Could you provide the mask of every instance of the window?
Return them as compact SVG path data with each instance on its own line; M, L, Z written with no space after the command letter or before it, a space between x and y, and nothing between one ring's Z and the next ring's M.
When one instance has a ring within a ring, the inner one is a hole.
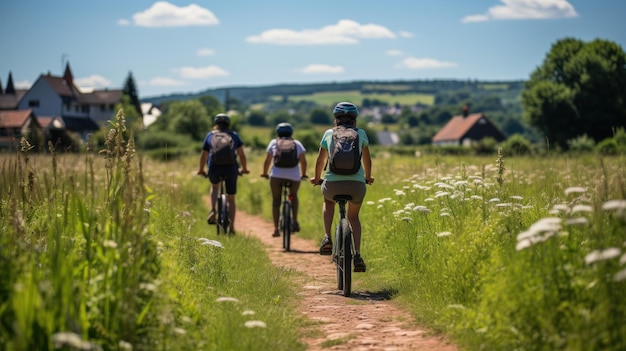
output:
M84 104L82 105L81 106L81 112L84 113L88 113L89 111L89 105Z
M101 104L100 107L100 111L102 112L106 112L106 106L105 104Z
M28 106L31 108L35 108L40 107L40 100L29 100L28 102Z

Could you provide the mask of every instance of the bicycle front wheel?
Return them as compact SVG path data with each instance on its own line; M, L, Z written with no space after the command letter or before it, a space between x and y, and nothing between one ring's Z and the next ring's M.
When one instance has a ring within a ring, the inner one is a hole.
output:
M224 233L222 234L227 234L228 232L230 222L229 219L229 212L227 196L224 194L220 194L217 201L218 203L218 208L217 215L218 213L217 224L217 234Z
M291 203L288 201L283 201L282 214L281 228L283 239L283 247L286 251L290 251L290 239L292 228L292 214Z
M340 223L342 234L342 245L343 257L342 261L343 281L343 288L344 296L346 297L350 296L351 292L351 284L352 262L352 235L348 220L343 218Z

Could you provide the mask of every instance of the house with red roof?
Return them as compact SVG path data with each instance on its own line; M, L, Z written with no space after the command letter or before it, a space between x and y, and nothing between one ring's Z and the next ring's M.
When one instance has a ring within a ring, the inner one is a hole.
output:
M499 142L506 140L506 136L482 113L470 113L466 105L463 110L463 114L455 116L440 130L432 137L432 145L452 145L469 146L475 142L479 142L482 138L490 137Z
M43 135L41 127L35 115L32 110L28 109L26 110L0 110L0 149L7 149L13 151L19 150L22 137L25 137L35 147L42 147Z
M79 134L83 140L87 138L88 134L98 130L108 122L115 114L115 105L121 101L123 90L105 90L82 91L75 85L69 63L67 63L63 77L54 76L49 73L40 75L31 88L20 97L16 109L21 110L31 109L35 115L39 117L43 116L60 117L66 130Z

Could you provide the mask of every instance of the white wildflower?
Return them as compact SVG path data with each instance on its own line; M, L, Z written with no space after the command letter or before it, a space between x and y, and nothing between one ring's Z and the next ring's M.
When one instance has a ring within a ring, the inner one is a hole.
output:
M402 217L401 220L407 222L412 222L413 219L409 217Z
M250 315L255 315L255 312L252 310L244 310L242 313L243 316Z
M587 190L587 188L583 187L570 187L566 189L565 190L565 195L568 195L574 193L585 193Z
M595 250L585 256L585 263L590 264L605 260L611 259L619 256L621 252L619 248L613 248L615 247L602 250Z
M495 202L499 202L502 201L498 198L493 198L487 201L491 203Z
M495 205L497 207L511 207L512 205L512 203L500 203Z
M572 208L571 213L583 212L592 213L593 213L593 209L592 206L579 204L577 205L576 205Z
M450 195L450 193L448 192L437 192L435 195L436 199L437 198Z
M508 198L515 200L521 200L519 201L523 200L523 197L521 196L513 195L515 196L511 196Z
M118 243L112 240L104 240L103 242L103 246L107 248L113 248L113 249L118 247Z
M619 264L622 265L626 264L626 253L624 254L620 257Z
M516 249L518 251L520 251L527 248L531 246L532 244L531 240L527 239L524 239L517 242Z
M379 203L383 203L389 201L393 200L392 199L388 197L389 198L382 198L378 200Z
M565 225L585 225L589 224L589 220L585 217L579 217L575 218L565 219Z
M403 196L407 194L404 191L400 190L395 190L395 195L398 196Z
M626 269L622 269L622 270L615 274L613 279L614 279L615 282L619 282L626 279Z
M369 205L373 205L376 203L373 201L367 201L366 204Z
M220 248L224 248L224 247L221 242L218 241L205 238L200 238L197 240L202 241L202 244L200 245L211 245Z
M133 349L132 344L123 340L121 340L118 342L118 346L120 350L125 351L132 351Z
M267 326L265 322L258 320L252 320L250 321L246 321L243 325L247 328L266 328Z
M400 210L393 212L393 215L397 217L398 216L405 214L405 211L403 210Z
M432 198L428 198L424 199L424 202L429 202L436 201Z
M441 214L440 212L440 217L449 217L450 215L450 213L446 212L442 212Z
M476 200L481 200L484 198L481 196L477 195L473 195L469 198Z
M564 204L558 204L553 206L552 210L557 211L557 213L561 212L564 213L568 213L571 211L570 207Z
M626 208L626 200L611 200L606 202L602 205L602 209L605 210L625 210Z
M383 207L383 205L379 205L378 204L377 209L382 209Z
M432 211L425 206L419 205L417 206L416 206L411 210L416 211L417 211L428 214L428 213L432 213L430 212Z
M240 301L239 300L233 297L220 297L216 299L216 302L232 302L236 303Z
M438 237L443 237L451 235L453 233L446 231L442 232L439 233L435 235Z
M187 333L185 329L179 327L175 327L174 330L175 333L181 335L185 335Z

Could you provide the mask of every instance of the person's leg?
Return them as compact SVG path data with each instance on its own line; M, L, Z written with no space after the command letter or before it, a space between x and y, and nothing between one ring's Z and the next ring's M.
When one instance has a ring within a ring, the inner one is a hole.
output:
M332 239L331 232L332 234L332 225L334 217L335 207L335 202L330 200L325 199L323 205L323 210L322 208L324 225L325 236Z
M293 224L294 231L296 232L300 230L298 219L298 211L299 205L298 192L300 185L301 181L291 181L291 186L289 190L289 192L292 197L291 204L292 204Z
M226 191L229 208L230 232L234 234L234 227L236 211L236 203L235 198L237 190L238 172L238 165L233 165L235 166L225 171L226 175L225 183L226 187Z
M228 194L227 197L229 208L229 212L230 228L231 232L234 232L234 227L236 210L235 195L236 194Z
M359 215L360 208L362 204L349 203L347 207L347 217L351 227L353 235L356 254L360 254L361 234L361 225Z
M281 196L281 179L277 178L270 178L270 186L272 197L272 211L274 227L274 236L278 236L275 234L279 233L279 227L278 229L279 223L280 210Z

